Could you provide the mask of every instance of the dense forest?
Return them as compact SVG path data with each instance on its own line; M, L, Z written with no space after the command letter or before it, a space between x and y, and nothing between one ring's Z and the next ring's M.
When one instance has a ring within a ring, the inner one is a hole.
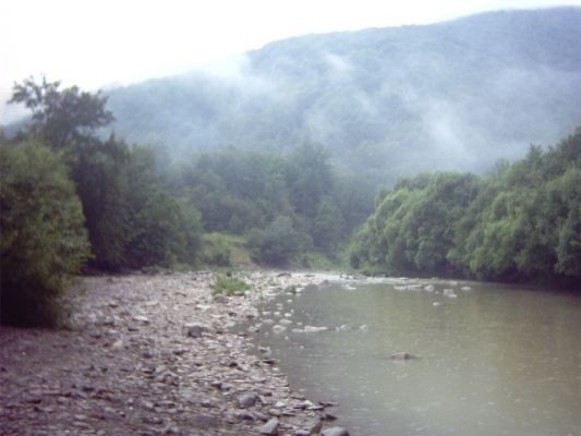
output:
M537 146L531 146L526 158L513 163L500 162L489 175L480 177L467 173L438 172L399 181L393 189L382 192L377 199L375 211L357 233L351 253L351 263L356 267L391 273L437 276L472 277L487 280L518 281L579 284L581 280L581 127L574 133L546 151Z
M551 144L572 132L581 120L581 59L578 48L581 44L581 8L556 8L527 11L492 12L431 25L384 28L299 37L272 43L214 71L198 71L107 90L110 107L116 118L111 127L129 142L166 146L169 158L183 160L200 151L235 148L239 150L286 153L306 142L321 144L329 153L330 160L336 168L358 174L363 173L373 182L390 186L401 177L410 177L422 172L440 170L483 172L492 168L498 159L521 159L530 144Z

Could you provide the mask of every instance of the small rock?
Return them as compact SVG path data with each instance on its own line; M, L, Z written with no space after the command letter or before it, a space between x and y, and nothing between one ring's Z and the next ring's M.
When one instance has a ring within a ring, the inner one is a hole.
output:
M322 420L318 417L316 417L313 421L309 423L307 427L306 426L307 435L315 434L319 434L321 430L323 424Z
M349 436L349 432L345 429L341 427L333 427L325 430L321 433L321 436Z
M399 353L395 353L390 356L390 359L400 361L404 361L417 358L415 356L407 352L397 352Z
M198 323L190 323L185 325L185 328L187 336L194 338L198 338L202 337L203 334L208 331L208 327Z
M135 315L134 317L133 315L133 320L136 321L141 322L145 324L147 324L150 322L148 318L146 316L140 315Z
M328 412L325 412L323 416L323 419L326 421L334 421L338 419L339 418L335 415Z
M239 420L246 421L254 421L255 419L254 415L252 413L248 412L239 412L235 415Z
M282 325L278 324L272 327L272 329L275 334L279 334L285 331L286 329L286 327Z
M219 294L214 296L213 295L212 301L216 303L224 304L228 303L228 298L225 296L221 294Z
M237 403L239 408L244 409L254 406L258 398L258 396L254 393L244 393L237 398Z
M328 330L328 327L324 326L314 326L306 325L303 331L306 333L313 333L320 332Z
M260 428L260 434L267 435L277 435L278 433L279 420L276 418L272 418L265 424Z
M124 346L124 344L122 340L117 340L111 345L111 349L114 350L119 350L123 348Z

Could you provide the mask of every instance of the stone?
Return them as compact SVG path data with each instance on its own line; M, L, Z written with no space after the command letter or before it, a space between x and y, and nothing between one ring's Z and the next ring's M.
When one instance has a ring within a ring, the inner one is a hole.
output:
M212 297L212 301L215 303L225 304L228 303L228 297L225 297L227 296L221 294L217 294Z
M242 393L237 399L237 404L239 408L244 409L251 407L255 405L258 398L257 394L253 393Z
M303 331L306 333L311 333L320 332L328 330L328 327L324 326L318 327L319 326L314 326L306 325Z
M123 349L124 345L124 344L122 340L117 340L111 345L111 349L114 350L118 350Z
M136 321L146 324L147 324L150 322L148 318L146 316L140 315L135 315L134 317L133 315L133 320Z
M323 424L322 420L318 417L317 416L314 420L309 423L308 424L305 429L306 430L308 435L314 434L318 434L321 430Z
M265 424L260 428L260 434L267 435L277 435L278 433L279 420L276 418L272 418Z
M326 429L321 433L321 436L349 436L349 432L345 429L341 427L334 427Z
M407 352L399 352L392 354L390 357L390 359L398 361L404 361L417 358L413 355Z
M209 330L207 326L197 323L189 323L185 325L185 328L187 336L194 338L201 338L205 332Z
M272 329L275 334L279 334L285 331L286 329L286 327L282 325L278 324L272 327Z

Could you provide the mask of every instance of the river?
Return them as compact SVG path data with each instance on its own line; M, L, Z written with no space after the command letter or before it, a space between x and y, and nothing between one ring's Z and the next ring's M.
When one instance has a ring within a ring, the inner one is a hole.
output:
M581 298L580 294L547 292L519 287L477 283L463 284L441 281L429 285L427 281L393 280L381 283L336 285L320 288L308 288L296 295L286 294L271 302L264 309L263 317L287 328L282 333L273 333L273 325L265 324L258 335L258 343L270 348L289 378L291 385L312 399L337 401L339 405L334 412L341 417L337 424L347 427L353 435L448 435L574 436L581 435ZM404 361L395 360L389 357L396 352L408 352L417 358ZM305 326L329 328L318 332L303 332Z

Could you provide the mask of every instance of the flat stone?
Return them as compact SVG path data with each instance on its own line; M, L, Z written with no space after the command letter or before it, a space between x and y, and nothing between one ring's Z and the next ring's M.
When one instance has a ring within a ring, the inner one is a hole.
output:
M267 435L277 435L278 433L279 420L276 418L272 418L265 424L260 428L260 434Z
M136 321L141 322L145 324L147 324L150 322L148 318L146 316L140 315L135 315L134 317L133 315L133 320Z

